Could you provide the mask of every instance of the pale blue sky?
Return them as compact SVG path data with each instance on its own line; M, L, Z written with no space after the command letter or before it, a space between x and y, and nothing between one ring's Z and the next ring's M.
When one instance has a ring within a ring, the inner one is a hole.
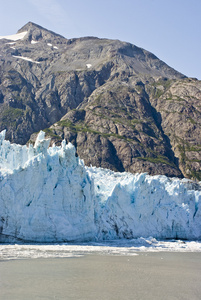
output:
M92 0L22 0L15 1L11 0L6 0L1 2L0 17L0 35L6 35L14 33L29 21L34 22L44 27L62 35L68 38L86 36L94 36L121 40L132 43L153 53L172 67L190 77L196 77L201 80L201 0L195 0L104 0L100 1Z

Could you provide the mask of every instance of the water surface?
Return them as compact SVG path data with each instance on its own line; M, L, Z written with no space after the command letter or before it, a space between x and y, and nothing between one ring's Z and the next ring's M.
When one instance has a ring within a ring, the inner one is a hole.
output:
M145 252L141 252L136 255L113 255L93 253L77 257L63 258L46 258L11 260L0 260L0 299L11 300L53 299L96 300L122 300L169 299L174 299L189 300L200 299L201 291L201 253Z

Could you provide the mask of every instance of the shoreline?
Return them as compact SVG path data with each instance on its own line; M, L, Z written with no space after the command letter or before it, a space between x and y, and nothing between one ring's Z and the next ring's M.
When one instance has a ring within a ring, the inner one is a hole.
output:
M0 260L19 259L51 258L79 257L89 253L91 255L96 254L102 255L121 256L133 256L137 255L141 253L162 253L166 252L171 253L201 253L201 241L183 241L179 240L163 241L158 241L152 237L146 238L142 238L131 240L119 240L100 242L76 243L59 243L51 244L53 243L44 244L38 243L4 244L0 244Z

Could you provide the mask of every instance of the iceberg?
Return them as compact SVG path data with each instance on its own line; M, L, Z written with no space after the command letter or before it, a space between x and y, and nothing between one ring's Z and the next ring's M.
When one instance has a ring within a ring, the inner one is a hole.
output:
M5 131L1 131L0 136L0 242L17 241L47 242L92 241L98 241L118 239L131 239L150 236L160 239L185 239L194 240L201 239L201 184L186 179L170 178L163 176L150 176L144 173L140 174L118 173L104 169L85 166L83 161L77 156L74 146L63 141L60 146L50 146L50 140L45 138L45 133L41 130L36 140L35 145L23 146L11 143L5 139Z

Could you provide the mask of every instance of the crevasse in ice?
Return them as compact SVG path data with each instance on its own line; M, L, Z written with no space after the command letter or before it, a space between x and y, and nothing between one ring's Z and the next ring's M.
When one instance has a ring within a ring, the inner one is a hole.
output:
M201 196L201 186L185 179L181 180L176 178L172 179L162 176L150 176L146 174L115 173L109 170L91 167L85 167L83 161L76 157L74 146L63 141L61 145L49 147L50 140L46 139L44 132L40 132L34 145L24 146L13 144L5 140L5 130L0 135L0 241L21 240L40 242L84 241L89 240L106 240L120 238L132 238L152 236L158 238L201 239L201 214L200 210Z

